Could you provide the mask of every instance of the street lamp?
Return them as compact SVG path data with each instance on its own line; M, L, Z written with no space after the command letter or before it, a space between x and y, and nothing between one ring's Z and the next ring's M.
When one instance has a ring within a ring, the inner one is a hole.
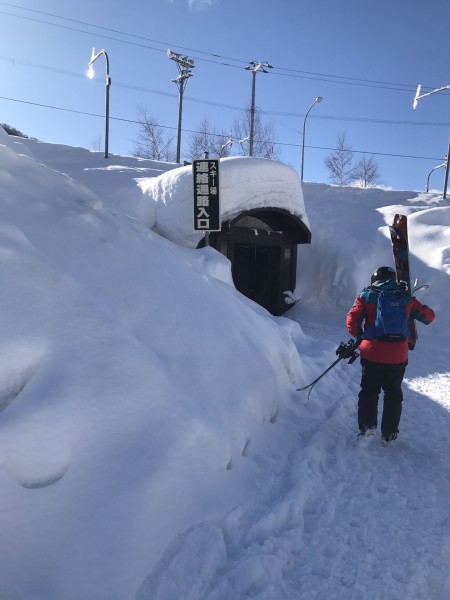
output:
M104 157L108 159L109 129L109 95L111 82L111 78L109 72L109 60L107 52L103 49L95 55L95 48L93 48L90 62L88 64L88 70L87 74L88 78L93 79L94 75L95 75L93 67L94 62L102 55L104 55L106 60L106 96L105 121L105 148Z
M420 95L421 89L421 84L419 84L416 91L416 94L413 101L413 108L416 109L418 102L418 100L430 95L437 93L444 90L450 89L450 85L444 86L436 89L424 94ZM446 162L446 169L444 186L443 195L443 199L446 199L447 195L447 190L449 175L450 162L448 159ZM447 155L448 158L450 151L450 139L449 141L449 149Z
M323 98L321 97L316 97L316 98L312 104L307 111L304 119L302 137L302 150L301 171L301 180L303 183L304 164L304 160L305 138L305 134L306 120L310 111L316 104L321 102Z
M264 73L268 73L267 68L274 68L269 63L265 62L258 62L252 61L244 68L252 71L252 96L251 101L250 124L249 147L249 156L252 157L253 155L254 129L255 105L255 94L256 74L259 70Z
M447 161L433 168L429 173L427 178L426 189L427 194L429 191L429 183L431 174L438 169L442 168L446 166Z
M179 74L177 78L172 80L172 82L176 83L179 91L179 100L178 123L177 148L176 161L178 163L180 162L181 144L181 135L182 113L183 94L188 80L194 74L190 71L195 67L193 59L188 58L187 56L183 56L174 52L169 48L167 51L168 58L175 61L178 68Z
M413 106L414 110L417 106L419 98L420 99L438 92L445 90L450 89L450 85L444 86L436 89L430 92L420 95L421 89L421 84L419 84L417 88L415 97L413 102Z

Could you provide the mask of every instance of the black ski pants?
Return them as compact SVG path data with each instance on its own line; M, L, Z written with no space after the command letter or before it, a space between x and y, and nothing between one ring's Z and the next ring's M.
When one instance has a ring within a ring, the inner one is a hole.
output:
M388 435L398 432L398 428L402 411L403 392L401 387L407 363L395 364L382 364L361 359L362 368L361 387L358 404L358 422L360 429L365 426L376 427L378 423L378 401L381 390L384 390L384 399L381 426L381 435Z

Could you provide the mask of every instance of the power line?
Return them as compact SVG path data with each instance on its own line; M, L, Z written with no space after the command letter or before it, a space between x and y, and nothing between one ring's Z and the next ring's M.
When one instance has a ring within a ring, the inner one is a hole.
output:
M166 48L172 46L191 52L196 52L221 59L235 61L245 65L246 61L224 56L218 54L206 52L175 44L172 42L165 42L134 34L86 22L42 11L4 2L0 2L0 5L8 6L14 8L18 8L25 11L32 12L75 23L115 33L133 38L152 42L153 43L157 43L165 46ZM2 13L8 15L20 17L19 15L14 15L10 13ZM36 21L46 23L48 22Z
M22 15L17 15L4 11L0 11L0 14L11 16L21 19L43 24L50 25L62 29L73 31L90 35L94 34L98 37L115 41L127 44L161 52L165 52L165 50L134 42L124 40L103 34L95 33L91 31L87 31L64 25L49 22Z
M310 116L311 119L344 121L365 123L412 126L427 126L450 127L450 122L433 122L419 121L397 120L381 119L362 117L338 116L316 114ZM300 118L304 117L304 114L274 111L261 110L261 112L268 115L291 117Z
M397 120L381 119L362 117L338 116L317 114L309 117L313 119L365 123L396 125L415 126L450 127L450 122L433 122L419 121ZM37 69L46 70L63 75L84 79L86 75L54 67L17 59L13 57L8 57L0 56L0 59L11 63ZM178 95L172 93L145 87L120 82L115 80L114 86L137 91L178 99ZM243 107L187 96L184 99L192 102L237 111L241 111L245 110ZM277 116L301 119L305 116L305 114L282 111L271 111L259 109L263 114L271 116Z
M104 115L100 114L44 104L0 96L0 100L15 102L52 110L56 110L71 113L100 118L104 119ZM400 158L440 161L442 158L398 154L396 153L387 153L364 150L358 150L348 149L349 152L357 154L367 154L381 156ZM196 134L201 133L211 136L222 137L226 134L203 132L183 128L183 132ZM110 117L111 120L140 125L142 121L118 117ZM300 144L281 142L276 141L268 143L275 145L284 146L296 148L300 148ZM339 149L333 147L311 146L307 145L306 147L312 149L331 151L336 151ZM155 126L165 129L175 130L177 128L154 123Z
M95 35L101 38L149 50L166 53L167 49L159 48L145 44L122 39L108 35L96 32L88 31L69 26L42 20L22 15L18 15L4 11L0 11L0 14L15 17L21 19L52 26L62 29L90 35ZM208 62L238 69L243 68L239 65L235 65L222 62L215 60L199 57L194 55L193 58L204 62ZM123 31L122 35L136 37ZM93 25L88 26L97 28L99 26ZM180 47L175 44L172 44L173 47ZM198 53L207 54L199 50ZM56 18L64 19L64 17L58 17ZM243 64L244 64L244 61L238 61ZM233 61L238 59L229 59ZM212 53L211 56L215 56Z
M409 91L415 91L417 87L409 84L404 84L393 82L385 82L373 80L358 78L347 76L333 75L322 73L313 72L290 68L278 67L278 69L294 73L301 73L305 75L325 77L333 77L339 79L349 79L349 80L362 82L370 84L378 84L392 86L392 85L399 86L407 87Z
M35 13L41 15L97 29L143 41L164 45L164 49L155 47L140 43L117 38L107 35L96 33L99 37L160 52L165 52L167 46L174 47L211 57L216 60L193 56L198 60L235 68L242 68L249 61L225 56L218 54L181 46L177 44L165 42L110 28L66 17L52 13L42 11L10 3L0 2L0 5ZM319 73L279 66L274 66L275 70L269 73L273 76L280 76L305 79L310 79L324 82L375 88L396 91L412 92L418 87L414 84L404 84L396 82L385 82L347 76ZM0 11L1 14L69 30L91 35L95 32L84 30L39 19L11 13L4 11ZM232 64L220 62L220 60L234 61L239 64ZM423 85L421 89L433 89L437 87Z

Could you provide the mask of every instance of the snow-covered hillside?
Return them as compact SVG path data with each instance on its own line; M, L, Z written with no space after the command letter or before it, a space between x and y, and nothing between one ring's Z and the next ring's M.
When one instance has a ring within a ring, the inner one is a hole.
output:
M200 600L416 599L444 600L450 597L450 536L449 397L450 206L436 195L336 188L317 184L304 184L305 205L314 243L299 248L298 302L286 318L274 317L233 289L229 261L210 248L196 250L176 245L144 226L152 208L139 183L175 166L113 155L106 163L99 153L11 138L0 129L0 270L2 284L0 358L0 598L10 600ZM356 400L360 366L340 364L317 385L310 398L294 389L310 381L334 360L337 343L348 338L344 325L346 311L374 268L391 262L386 225L397 210L410 215L412 261L415 274L432 286L420 296L438 312L435 324L419 329L420 339L408 365L401 433L394 449L356 445Z

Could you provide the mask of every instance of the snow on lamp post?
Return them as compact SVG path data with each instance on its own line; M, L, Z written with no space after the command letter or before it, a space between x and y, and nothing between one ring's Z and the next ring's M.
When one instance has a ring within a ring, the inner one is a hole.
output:
M302 141L302 150L301 171L301 180L303 183L304 163L304 159L305 139L305 135L306 121L310 111L316 104L321 102L323 99L323 97L316 97L316 98L312 104L306 112L303 124Z
M104 55L106 62L106 90L105 113L105 150L104 154L105 158L108 158L109 132L109 94L111 82L111 78L109 72L109 60L107 52L103 49L96 54L95 52L95 48L92 49L91 59L88 65L88 70L87 74L88 78L93 79L94 75L95 75L93 67L94 62L102 55Z

